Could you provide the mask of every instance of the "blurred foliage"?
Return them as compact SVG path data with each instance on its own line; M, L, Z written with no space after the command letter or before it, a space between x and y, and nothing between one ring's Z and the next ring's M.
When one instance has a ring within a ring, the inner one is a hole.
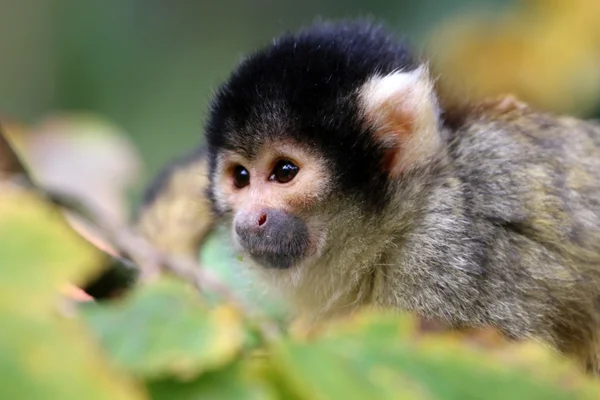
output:
M551 111L586 116L592 116L600 103L600 0L520 0L515 6L506 8L502 13L484 13L477 10L457 16L433 31L430 45L434 61L434 70L441 75L441 82L449 97L456 97L455 102L463 98L477 98L511 93L537 107Z
M4 180L0 185L0 320L2 325L0 336L0 398L13 399L34 399L49 398L138 399L143 398L133 381L109 367L107 360L79 320L72 320L60 316L59 288L67 281L80 282L98 267L102 254L72 231L55 208L35 193L27 191Z
M128 205L122 195L132 189L140 177L140 157L137 150L119 127L100 116L87 113L52 113L31 126L25 126L14 121L6 121L5 128L6 135L28 167L30 174L44 188L76 196L105 214L119 221L128 221Z
M98 305L89 306L85 314L93 329L114 357L117 364L141 376L156 378L173 375L189 379L195 378L203 372L220 368L231 363L238 356L244 342L245 334L241 319L236 310L225 306L209 309L198 297L193 288L165 279L141 288L128 296L122 304Z

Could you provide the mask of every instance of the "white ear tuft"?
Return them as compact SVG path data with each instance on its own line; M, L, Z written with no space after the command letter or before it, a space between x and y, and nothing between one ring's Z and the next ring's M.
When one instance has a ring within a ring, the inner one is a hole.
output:
M439 122L439 110L432 82L426 65L422 65L415 70L406 72L398 71L385 76L374 76L360 89L359 97L366 123L374 132L374 139L379 141L388 151L384 165L391 175L398 175L414 166L426 161L439 152L442 144Z

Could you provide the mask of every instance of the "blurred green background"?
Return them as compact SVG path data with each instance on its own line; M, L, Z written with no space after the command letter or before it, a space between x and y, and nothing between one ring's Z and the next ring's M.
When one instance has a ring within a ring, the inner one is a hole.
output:
M30 124L55 111L91 111L110 119L126 131L140 151L144 162L144 172L135 194L165 161L200 141L206 106L212 92L227 75L241 55L258 46L269 42L273 36L311 22L317 17L339 17L372 16L385 21L419 46L429 30L444 18L476 6L493 7L506 4L510 1L440 0L332 0L326 1L222 0L218 1L158 0L0 0L0 114Z

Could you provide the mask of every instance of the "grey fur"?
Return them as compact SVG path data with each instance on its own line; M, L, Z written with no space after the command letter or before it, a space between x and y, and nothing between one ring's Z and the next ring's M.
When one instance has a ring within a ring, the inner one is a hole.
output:
M440 318L456 326L494 325L511 338L542 338L562 351L583 357L589 368L597 368L600 278L600 127L592 123L527 111L514 110L505 114L475 114L454 134L446 155L436 170L422 176L416 188L403 188L396 204L388 210L391 220L399 209L415 206L411 227L398 232L393 244L384 253L385 266L372 269L375 283L373 290L375 303L416 311L424 316Z

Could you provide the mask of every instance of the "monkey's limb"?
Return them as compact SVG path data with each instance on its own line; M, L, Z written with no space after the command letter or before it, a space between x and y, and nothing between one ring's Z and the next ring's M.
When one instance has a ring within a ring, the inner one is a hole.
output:
M203 148L178 159L166 166L151 184L145 194L142 204L138 210L135 225L137 231L155 246L170 253L184 255L195 259L202 243L215 224L206 192L208 184L208 167Z

